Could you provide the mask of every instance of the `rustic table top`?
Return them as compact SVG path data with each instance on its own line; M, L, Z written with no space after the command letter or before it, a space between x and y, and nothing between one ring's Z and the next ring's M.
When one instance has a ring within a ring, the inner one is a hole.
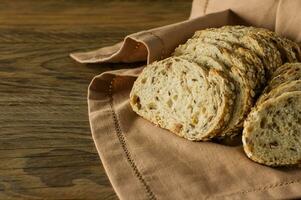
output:
M0 7L0 152L0 199L117 199L103 168L93 143L88 122L86 96L87 87L93 76L110 69L136 66L139 64L101 64L85 65L77 63L67 55L71 52L89 50L116 43L126 35L134 32L180 21L188 17L191 4L191 0L162 0L158 1L140 0L93 0L89 1L79 0L45 0L41 1L29 0L1 0Z

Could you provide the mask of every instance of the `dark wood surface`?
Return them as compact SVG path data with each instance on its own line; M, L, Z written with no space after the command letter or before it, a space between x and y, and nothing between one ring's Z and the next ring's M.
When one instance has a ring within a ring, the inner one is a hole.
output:
M86 96L87 87L93 76L111 68L136 67L140 64L101 64L85 65L77 63L67 56L70 52L93 49L112 44L122 39L126 35L141 30L159 26L179 21L188 17L191 4L190 0L101 0L45 0L41 1L33 0L0 0L0 7L0 174L0 199L117 199L103 168L93 143L88 122Z

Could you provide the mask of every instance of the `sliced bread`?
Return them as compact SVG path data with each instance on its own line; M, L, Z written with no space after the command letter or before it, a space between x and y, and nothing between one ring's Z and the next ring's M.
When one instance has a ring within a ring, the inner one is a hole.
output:
M262 37L257 33L257 29L253 27L235 26L225 26L221 28L214 28L202 30L196 32L193 38L201 38L212 37L221 40L231 42L231 43L240 45L246 48L251 50L255 53L261 58L263 63L267 70L272 69L279 67L282 63L280 52L278 51L276 46L272 43L268 41L266 37Z
M301 63L297 63L299 62L295 63L287 63L276 69L272 74L271 80L276 77L282 74L284 74L288 72L289 70L291 74L292 73L299 73L301 70Z
M287 92L275 98L272 98L266 101L259 106L253 109L244 124L243 134L242 138L244 150L248 157L254 161L263 164L271 166L278 166L295 165L301 163L301 91L296 91L294 92Z
M252 70L252 67L249 67L246 61L242 57L238 55L234 52L228 49L215 44L206 43L197 39L191 39L185 44L178 47L175 51L175 55L191 55L196 62L206 56L211 57L215 59L224 66L218 69L225 71L223 72L228 75L235 81L236 91L236 99L234 108L231 119L226 128L221 132L220 136L231 135L237 134L242 127L243 121L253 105L254 101L256 85L259 81L256 75L256 71ZM212 66L213 68L216 66Z
M257 80L256 82L252 82L256 84L255 88L255 92L258 93L261 91L262 87L266 82L265 77L265 69L263 64L260 58L252 51L241 46L237 44L234 44L230 42L223 40L217 39L213 37L206 37L202 38L199 38L195 40L200 40L205 43L209 43L224 48L222 49L226 49L229 51L233 54L234 54L242 60L243 61L238 63L244 63L244 65L243 66L239 65L240 68L244 70L247 69L248 73L252 73L253 75L252 80Z
M301 63L297 63L293 64L285 64L285 66L289 66L290 67L285 70L284 71L282 67L279 69L283 72L280 73L279 74L277 69L276 72L277 76L273 76L273 77L269 82L266 88L264 89L263 94L269 93L272 89L276 88L280 85L286 82L294 81L297 80L301 80Z
M267 93L262 94L258 100L257 100L256 104L259 105L263 103L263 102L272 98L275 98L286 92L301 91L301 80L298 80L294 81L289 81L279 85L279 86L273 89Z
M264 29L257 28L258 32L256 33L268 39L270 41L268 42L274 43L281 55L282 61L284 63L290 62L288 63L296 62L300 61L301 55L300 48L298 44L286 38L280 36L275 33L275 32Z
M220 132L223 127L229 120L229 115L232 111L234 98L233 84L225 77L221 71L214 69L209 69L187 59L179 57L171 57L164 60L150 64L143 71L137 79L130 94L130 104L135 112L144 118L163 128L167 129L180 136L192 140L207 140L213 137Z

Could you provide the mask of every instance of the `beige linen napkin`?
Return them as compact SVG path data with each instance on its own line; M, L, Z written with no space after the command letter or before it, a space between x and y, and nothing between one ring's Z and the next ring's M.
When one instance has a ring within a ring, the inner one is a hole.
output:
M114 189L120 199L170 199L174 200L191 199L278 199L301 198L301 169L288 169L267 167L253 162L246 157L241 146L227 146L210 142L194 142L188 141L156 126L138 116L131 110L128 99L130 90L135 79L140 72L141 68L127 69L107 72L95 77L89 86L88 97L89 117L93 138L102 162ZM71 54L73 58L82 63L101 62L131 62L147 60L149 62L167 57L179 43L183 43L192 35L195 30L210 27L216 27L228 24L238 24L245 23L268 28L297 41L301 42L301 34L299 30L301 26L301 0L250 0L246 1L238 0L194 0L190 20L133 34L126 37L124 41L113 46L100 49L92 52Z

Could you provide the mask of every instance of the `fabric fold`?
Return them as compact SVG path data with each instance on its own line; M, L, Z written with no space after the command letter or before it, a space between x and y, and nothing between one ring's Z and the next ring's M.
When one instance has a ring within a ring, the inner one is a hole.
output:
M88 63L111 62L111 63L120 62L128 63L133 62L143 61L147 60L148 63L168 57L179 44L183 43L194 34L196 30L204 29L210 27L219 27L225 25L243 24L243 21L230 10L225 10L188 20L177 23L132 34L126 37L124 41L110 47L106 47L93 51L82 53L72 53L71 57L77 61L83 63Z
M300 31L296 31L294 27L299 27L301 22L301 16L292 15L297 12L301 5L300 0L268 0L264 1L256 0L249 0L247 7L244 2L239 3L235 0L225 0L221 4L219 0L194 0L190 16L190 19L181 22L136 33L126 36L124 40L112 46L102 48L92 51L87 52L71 53L70 56L77 61L81 63L97 63L106 62L115 63L119 62L128 63L142 61L146 61L148 63L168 57L178 45L185 42L197 30L204 29L210 27L219 27L225 25L232 25L236 24L245 25L250 25L267 28L296 41L301 43L301 35Z
M276 18L275 31L279 34L287 37L299 43L301 42L301 29L300 31L301 23L301 16L300 12L301 6L301 1L299 0L280 0L279 2L279 6Z
M301 169L270 168L253 162L246 157L241 146L229 146L208 142L199 143L186 140L164 130L139 117L131 110L128 98L132 85L142 68L136 69L126 69L106 72L94 78L89 88L88 100L89 104L89 116L93 138L104 167L117 194L120 199L170 199L174 200L191 199L285 199L301 197Z

